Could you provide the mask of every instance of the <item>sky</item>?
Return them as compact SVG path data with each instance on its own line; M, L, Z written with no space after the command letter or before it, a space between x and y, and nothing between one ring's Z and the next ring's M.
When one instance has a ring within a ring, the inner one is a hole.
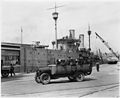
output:
M95 0L91 1L71 0L41 0L3 0L1 6L2 4L1 31L1 41L4 42L20 43L21 41L21 28L22 26L23 34L23 43L26 44L26 43L31 44L35 41L40 41L41 46L42 45L49 45L49 48L53 48L51 42L56 39L55 38L55 22L52 17L52 13L54 12L54 9L49 10L49 8L53 8L55 5L55 1L57 6L64 6L59 8L58 7L57 11L59 14L57 22L57 26L58 38L62 38L64 36L69 35L69 30L71 29L75 29L75 37L79 39L79 34L84 34L85 36L85 47L88 48L88 32L87 34L88 28L88 24L90 24L90 28L92 32L91 35L91 45L92 51L95 51L99 49L103 52L109 52L105 45L101 42L99 38L96 38L95 32L96 32L106 41L107 41L110 46L115 52L119 52L120 54L120 28L119 30L120 24L120 2L118 1L103 1Z

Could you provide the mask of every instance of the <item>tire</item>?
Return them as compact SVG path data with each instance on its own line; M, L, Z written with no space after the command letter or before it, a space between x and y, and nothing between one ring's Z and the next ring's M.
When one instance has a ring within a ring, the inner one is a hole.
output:
M7 71L3 71L2 73L2 77L8 77L9 76L9 72Z
M71 81L75 81L75 78L72 76L68 76L68 79Z
M84 79L84 74L82 73L78 73L76 76L76 81L79 82L83 81Z
M42 73L40 77L40 80L42 84L48 84L50 81L50 75L47 73Z
M35 76L35 80L37 83L41 83L40 76L35 75L37 76Z

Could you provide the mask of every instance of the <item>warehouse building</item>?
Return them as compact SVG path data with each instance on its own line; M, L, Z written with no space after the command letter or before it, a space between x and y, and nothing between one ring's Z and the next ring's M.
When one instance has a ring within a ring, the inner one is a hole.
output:
M30 44L22 44L22 45L18 43L11 43L5 42L1 42L1 61L3 62L3 66L10 66L11 63L14 63L16 65L15 68L15 72L26 72L25 67L25 65L21 63L24 62L21 60L23 60L21 55L22 55L24 54L20 52L22 52L21 49L22 48L26 47L30 47L30 48L34 45ZM49 47L44 45L39 45L39 49L40 48L44 49L45 47Z

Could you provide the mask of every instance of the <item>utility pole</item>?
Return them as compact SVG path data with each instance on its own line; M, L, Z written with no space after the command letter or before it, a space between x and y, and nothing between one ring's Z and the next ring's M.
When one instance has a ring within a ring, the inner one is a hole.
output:
M23 30L21 26L21 46L23 43Z
M26 52L26 49L25 48L23 48L23 29L22 29L22 25L20 29L20 34L21 34L21 40L20 40L20 43L21 45L20 45L20 65L23 66L23 68L22 71L26 72L26 53L25 52ZM24 52L23 52L24 51ZM23 53L24 53L24 54ZM24 58L24 59L23 59Z

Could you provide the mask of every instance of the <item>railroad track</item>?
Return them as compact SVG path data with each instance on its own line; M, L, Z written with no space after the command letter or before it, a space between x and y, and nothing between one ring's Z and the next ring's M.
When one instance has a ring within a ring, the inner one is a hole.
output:
M116 85L112 86L102 89L94 91L92 91L88 93L84 94L78 97L83 97L89 95L102 91L103 91L114 88L119 86L120 85Z

